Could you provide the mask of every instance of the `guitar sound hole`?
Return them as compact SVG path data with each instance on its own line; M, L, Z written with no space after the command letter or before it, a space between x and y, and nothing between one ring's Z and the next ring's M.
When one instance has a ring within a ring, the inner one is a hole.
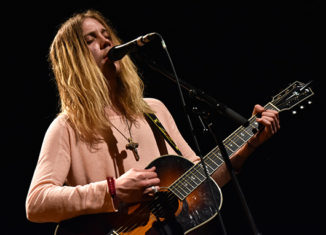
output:
M163 218L168 219L174 217L174 215L178 208L178 200L175 195L170 192L166 191L161 191L157 193L156 193L150 207L151 210L154 215L159 218Z

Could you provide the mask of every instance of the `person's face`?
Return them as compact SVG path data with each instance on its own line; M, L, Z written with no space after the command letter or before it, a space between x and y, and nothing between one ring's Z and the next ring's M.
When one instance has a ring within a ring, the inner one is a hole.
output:
M109 33L102 24L97 21L96 19L92 18L85 18L82 24L83 35L87 43L88 47L92 54L97 64L105 76L111 76L115 73L118 68L118 63L114 63L110 62L107 56L109 50L114 46L111 40Z

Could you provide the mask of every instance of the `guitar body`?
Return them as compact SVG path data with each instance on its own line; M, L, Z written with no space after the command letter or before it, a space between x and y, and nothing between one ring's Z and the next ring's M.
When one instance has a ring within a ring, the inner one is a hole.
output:
M160 190L151 200L131 205L121 204L118 213L108 213L82 216L62 222L57 226L55 235L90 235L125 234L135 235L148 234L160 234L160 231L169 227L174 231L178 231L182 234L189 233L212 219L217 215L222 203L222 196L221 191L215 181L210 178L202 183L184 198L182 200L168 189L171 184L172 184L193 166L195 165L188 160L180 156L166 155L158 158L149 164L147 168L155 166L157 174L160 179ZM217 210L210 192L209 183L218 202L218 208Z

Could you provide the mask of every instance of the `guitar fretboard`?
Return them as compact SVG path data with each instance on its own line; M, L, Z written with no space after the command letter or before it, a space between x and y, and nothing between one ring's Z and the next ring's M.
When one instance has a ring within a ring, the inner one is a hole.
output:
M203 182L207 179L204 172L203 166L201 162L199 162L192 167L170 186L169 189L172 192L181 200L183 200L194 190ZM256 121L256 117L252 116L249 120L249 125L246 127L241 126L223 141L223 143L229 156L230 156L237 151L258 131L259 125ZM212 150L205 156L203 158L209 175L212 175L224 162L221 152L218 146ZM279 111L272 103L268 103L264 108Z

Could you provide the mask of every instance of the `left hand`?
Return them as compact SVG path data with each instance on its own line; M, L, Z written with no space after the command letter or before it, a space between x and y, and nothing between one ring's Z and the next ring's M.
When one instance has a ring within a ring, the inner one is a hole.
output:
M280 128L279 114L277 111L273 110L266 110L260 105L258 104L254 106L253 115L256 115L257 113L261 114L261 117L255 119L258 123L264 126L258 133L256 133L254 137L250 140L250 144L256 147L260 145L275 134Z

